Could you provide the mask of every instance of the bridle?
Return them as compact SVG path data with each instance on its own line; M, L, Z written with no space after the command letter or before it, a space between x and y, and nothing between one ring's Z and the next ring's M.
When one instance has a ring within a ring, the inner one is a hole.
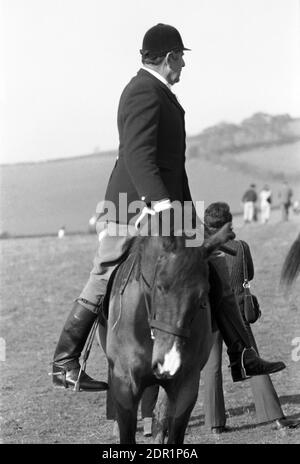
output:
M154 271L152 281L151 283L147 282L147 281L142 271L141 272L141 277L145 302L151 334L151 338L154 340L155 338L154 329L160 330L160 331L174 335L184 338L189 338L191 333L189 328L182 328L170 325L160 320L156 319L155 305L153 303L153 298L155 290L155 285L157 276L157 272L158 266L160 259L158 258Z

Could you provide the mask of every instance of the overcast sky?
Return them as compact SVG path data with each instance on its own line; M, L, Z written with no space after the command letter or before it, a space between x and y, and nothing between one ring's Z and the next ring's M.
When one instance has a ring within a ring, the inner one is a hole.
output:
M0 82L1 116L1 162L6 163L47 159L87 154L98 150L115 149L118 145L116 117L121 90L140 67L140 50L144 33L160 21L179 28L185 45L193 51L185 53L186 66L182 73L181 82L173 88L186 111L186 127L188 135L196 134L206 127L224 121L239 123L257 111L263 111L271 114L288 113L295 117L300 116L300 8L298 0L63 0L1 0L1 52L2 73Z

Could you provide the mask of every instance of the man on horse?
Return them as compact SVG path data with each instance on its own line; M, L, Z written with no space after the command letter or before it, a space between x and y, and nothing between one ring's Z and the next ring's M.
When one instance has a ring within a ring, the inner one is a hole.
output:
M99 246L88 281L80 295L76 300L64 326L54 354L53 369L54 385L67 388L75 385L79 381L80 390L91 391L107 390L107 384L93 379L82 371L78 380L80 370L79 357L92 327L102 308L108 280L114 270L123 258L127 242L137 231L131 221L134 215L131 211L132 202L140 204L143 216L146 212L154 216L172 208L172 202L192 202L185 166L185 132L184 111L172 90L172 86L180 80L181 72L185 64L183 56L186 48L177 29L167 24L158 24L146 32L140 52L142 57L142 67L125 88L121 96L118 109L119 153L106 190L105 201L115 205L113 216L99 217ZM285 367L283 363L270 363L263 360L251 349L251 345L233 296L229 306L216 312L216 319L229 351L235 381L241 380L247 376L264 374L278 371ZM126 204L120 205L120 194L126 194ZM114 233L111 233L110 224L114 224Z

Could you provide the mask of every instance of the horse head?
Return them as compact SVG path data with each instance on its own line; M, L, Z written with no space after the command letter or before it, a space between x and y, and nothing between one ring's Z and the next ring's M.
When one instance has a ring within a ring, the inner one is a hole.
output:
M200 346L199 337L202 338L202 351L206 351L205 347L211 328L211 318L209 300L208 258L213 251L233 236L231 226L227 225L221 231L205 240L204 244L199 247L186 247L186 236L162 238L162 248L156 264L155 277L151 298L152 316L150 324L154 337L152 360L152 369L157 378L172 378L178 373L183 363L187 363L196 342L198 347Z

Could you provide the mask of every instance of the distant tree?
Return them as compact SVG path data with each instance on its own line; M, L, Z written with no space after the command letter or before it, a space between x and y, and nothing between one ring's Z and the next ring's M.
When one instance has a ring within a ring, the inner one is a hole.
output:
M10 233L6 231L2 231L4 232L0 232L0 239L6 239L11 237Z

